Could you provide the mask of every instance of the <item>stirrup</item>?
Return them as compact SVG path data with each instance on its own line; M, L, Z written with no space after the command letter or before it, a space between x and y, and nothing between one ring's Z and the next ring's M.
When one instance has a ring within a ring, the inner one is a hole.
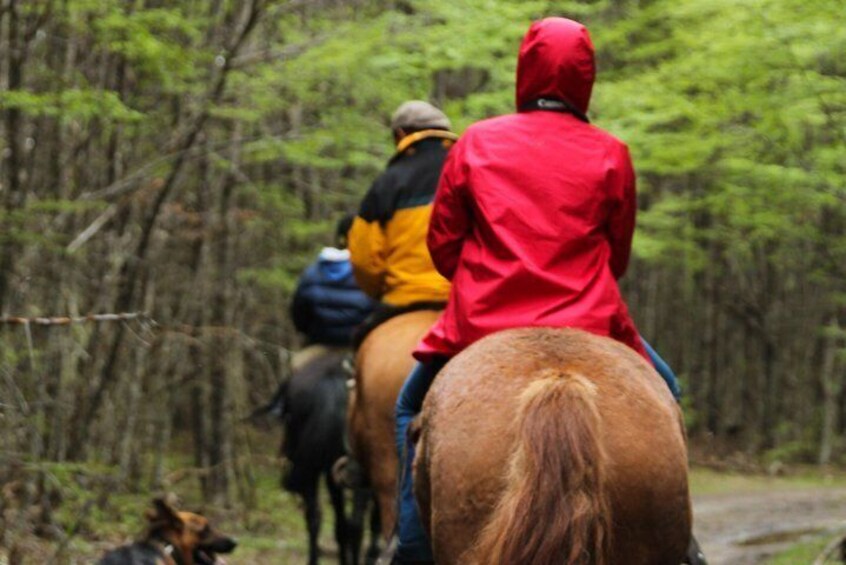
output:
M346 372L349 377L353 378L355 375L355 365L354 358L351 354L347 354L343 359L341 363L342 369Z
M382 550L374 565L393 565L397 562L395 558L399 542L399 537L395 534L390 538L386 547Z
M332 467L331 472L332 477L336 484L348 489L357 489L367 486L363 471L359 463L352 457L348 455L344 455L336 460Z

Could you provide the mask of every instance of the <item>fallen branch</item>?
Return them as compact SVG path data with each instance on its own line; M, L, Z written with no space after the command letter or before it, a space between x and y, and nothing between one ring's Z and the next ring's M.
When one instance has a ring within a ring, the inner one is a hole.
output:
M844 549L846 549L846 536L841 534L832 539L814 561L812 565L823 565L829 562L829 557L834 557L841 563L844 556ZM834 555L836 551L838 554Z
M8 316L0 317L0 325L22 325L26 326L31 325L49 326L56 325L67 325L75 323L94 322L102 322L140 320L156 325L156 322L143 312L136 312L132 313L123 313L91 314L83 316L70 317L66 316L62 317L57 316L51 317L22 317Z

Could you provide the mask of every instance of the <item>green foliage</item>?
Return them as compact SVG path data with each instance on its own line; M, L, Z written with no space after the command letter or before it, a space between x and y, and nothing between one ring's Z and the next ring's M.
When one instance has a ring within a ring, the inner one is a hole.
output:
M287 294L292 295L296 287L299 272L309 263L304 260L299 261L291 261L277 267L263 268L251 268L239 270L238 279L241 282L251 282L262 288L273 291L281 291Z
M695 496L706 495L726 494L734 492L751 492L808 489L818 489L826 487L839 488L846 485L846 478L840 473L832 474L830 469L821 470L817 467L789 467L789 472L781 476L757 475L746 472L726 473L703 467L691 467L689 475L690 492Z
M815 443L807 438L783 443L777 448L767 451L763 456L763 460L769 463L773 463L777 462L785 464L792 464L803 463L810 464L815 462L818 455Z
M824 208L843 201L844 163L835 164L835 152L843 156L846 97L842 88L843 72L835 54L846 39L843 29L830 19L837 8L834 2L815 3L813 8L802 2L778 0L726 0L718 2L654 2L617 25L599 28L595 36L605 60L611 60L610 83L600 73L596 107L600 118L629 143L642 180L640 192L657 196L659 201L642 215L635 251L647 261L683 257L694 271L708 266L696 253L673 254L674 248L709 241L747 255L757 248L775 245L796 262L795 244L823 238L817 221ZM697 217L707 219L706 225L692 229Z
M122 54L139 71L147 74L150 80L159 81L164 92L172 92L184 87L197 76L197 63L210 62L210 57L204 57L190 48L200 37L204 20L184 17L178 8L155 8L128 13L114 8L98 15L94 28L99 40L105 42L113 52Z
M333 170L374 165L390 151L384 130L386 118L397 104L408 98L425 98L433 94L436 72L471 67L484 69L490 74L480 90L441 102L460 130L475 120L511 110L516 47L529 22L539 16L561 14L582 17L593 31L601 62L594 109L598 124L618 134L630 145L641 180L640 191L656 203L641 216L636 252L647 260L676 261L680 256L694 272L707 266L696 242L713 241L748 249L777 240L787 242L818 236L813 224L822 207L842 200L846 169L842 161L846 97L842 88L842 50L846 36L834 17L836 2L824 2L812 9L797 0L658 1L641 8L628 7L622 19L605 3L495 2L479 0L458 4L446 1L413 2L413 14L386 11L375 18L331 24L318 20L310 31L294 19L280 22L280 27L305 41L314 36L320 40L302 55L255 76L259 106L298 106L319 116L313 128L292 140L276 142L266 158L284 158L295 164ZM710 226L693 227L695 214L708 214Z
M42 472L48 489L61 495L52 507L54 523L70 534L66 545L41 537L27 537L27 560L40 563L52 560L73 563L92 563L101 558L105 551L136 540L144 534L146 526L145 513L154 497L161 496L164 492L146 487L130 488L119 480L120 470L113 466L91 463L42 463L26 472ZM308 540L299 496L285 491L279 487L280 466L274 462L274 451L279 439L277 429L269 433L253 433L251 440L265 447L260 454L243 459L251 470L255 492L260 493L254 504L237 503L233 505L204 500L200 492L199 480L192 475L182 476L188 462L184 456L186 447L180 444L178 437L165 457L167 470L180 480L175 484L167 484L163 490L178 495L180 509L198 512L210 518L216 529L238 539L238 548L233 555L237 563L274 563L299 564L307 562ZM332 546L334 516L325 489L319 495L324 520L320 538L321 546ZM54 558L61 545L59 559Z
M17 109L28 115L35 117L58 117L65 121L72 120L86 121L97 118L112 122L138 122L143 118L144 114L125 105L114 92L91 89L66 89L59 92L37 93L22 91L8 91L0 92L0 109Z
M207 102L221 68L216 60L232 37L241 4L226 0L214 15L206 3L182 0L149 3L118 0L69 0L55 5L43 39L36 33L29 43L23 89L0 91L0 111L19 110L23 121L17 133L23 198L0 212L0 242L21 244L19 276L38 278L38 268L62 257L64 246L90 224L105 202L81 203L73 198L118 184L108 201L121 209L91 240L82 279L92 282L80 308L101 307L116 278L111 273L135 247L134 237L156 199L148 180L167 177L178 156L185 164L156 223L145 268L157 286L150 299L169 316L184 309L161 306L175 290L163 282L171 271L183 273L196 240L206 246L198 259L201 271L214 261L218 215L226 205L239 222L227 235L242 293L284 298L332 230L332 220L340 211L353 210L395 149L388 128L390 113L405 99L430 99L444 108L459 133L474 121L514 110L514 77L519 41L532 19L554 15L576 17L589 26L600 60L590 115L594 123L626 141L633 156L641 201L634 255L657 272L681 279L676 288L685 293L705 279L768 332L781 320L780 347L801 327L818 339L813 326L846 303L842 282L846 263L846 36L840 0L761 0L581 0L438 0L297 2L269 1L256 31L244 45L192 149L183 155L177 148ZM739 366L723 359L719 341L707 354L721 358L713 367L749 379L743 394L755 398L762 390L755 378L756 335L737 345L726 339ZM806 325L790 326L789 296L803 286L807 296L822 293L814 312L800 314ZM696 342L686 348L686 383L694 390L704 366ZM685 411L694 428L711 420L699 394ZM700 332L702 297L689 293L690 333ZM744 283L767 279L777 291L758 284L761 301L778 305L768 312ZM30 26L42 3L20 2ZM712 310L716 330L728 325L723 312L719 303ZM232 202L221 203L221 188L234 178ZM80 281L62 280L72 295ZM657 327L673 312L654 315ZM798 437L778 430L780 438L790 442ZM0 140L4 156L13 136ZM283 325L280 313L267 323Z

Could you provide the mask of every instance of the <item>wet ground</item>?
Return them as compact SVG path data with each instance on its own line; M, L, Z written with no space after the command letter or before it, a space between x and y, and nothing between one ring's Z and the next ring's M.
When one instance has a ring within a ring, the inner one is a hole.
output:
M735 493L694 496L694 529L711 565L747 565L765 563L768 558L807 538L826 533L835 534L846 530L846 488L806 488L793 490L767 490L744 493Z

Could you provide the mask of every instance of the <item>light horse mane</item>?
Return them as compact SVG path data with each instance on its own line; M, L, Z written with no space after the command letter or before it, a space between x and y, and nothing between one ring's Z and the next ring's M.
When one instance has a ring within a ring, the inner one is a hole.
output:
M581 375L543 369L520 395L517 419L518 438L508 466L507 487L475 545L462 561L481 564L504 563L553 563L565 557L565 563L589 563L600 565L608 563L612 517L606 490L606 456L599 437L601 424L596 405L597 386ZM547 536L548 529L561 535Z

